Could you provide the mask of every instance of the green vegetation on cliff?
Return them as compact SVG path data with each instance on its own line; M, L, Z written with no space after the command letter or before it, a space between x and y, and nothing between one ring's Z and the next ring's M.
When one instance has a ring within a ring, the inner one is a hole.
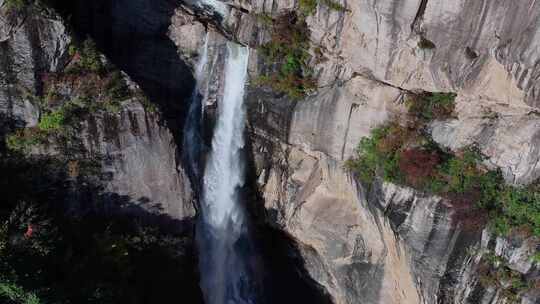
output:
M27 4L28 6L28 1L26 0L7 0L3 2L5 6L8 10L18 10L23 9Z
M298 1L299 11L306 16L308 16L314 14L316 10L319 3L326 6L327 7L332 10L337 11L344 11L346 10L345 6L344 6L338 2L333 0L300 0Z
M11 133L6 137L5 142L6 145L9 150L15 151L23 153L28 151L32 147L44 142L46 135L37 128L23 128L15 131Z
M374 129L371 136L362 139L357 149L357 157L347 162L348 167L355 171L364 183L371 184L377 176L382 176L385 181L400 183L405 181L416 186L424 186L435 174L435 168L444 158L448 158L425 133L424 127L431 119L446 119L451 117L453 113L455 95L451 93L425 93L409 96L407 102L409 109L409 114L407 126L403 126L397 123L390 123L381 127Z
M40 130L47 132L58 130L61 128L65 121L65 114L62 108L51 112L45 113L42 116L39 122L38 127Z
M92 115L99 113L112 115L120 112L122 102L130 99L137 100L151 113L157 110L138 88L130 88L121 72L108 62L97 49L95 43L90 39L85 39L81 41L75 40L69 48L70 61L63 71L52 73L42 73L41 78L43 86L42 92L37 96L28 96L39 107L41 114L37 126L16 130L6 137L6 145L12 150L22 152L27 151L34 146L42 144L73 144L76 140L77 134L80 133L81 124ZM64 151L68 151L70 147L63 147Z
M47 65L40 62L35 74L36 84L30 90L14 83L19 95L40 111L34 126L23 127L23 123L8 115L0 115L0 202L0 303L14 304L67 303L166 303L181 296L187 303L201 303L195 270L196 262L193 258L189 219L184 223L142 208L133 202L147 203L144 197L130 197L105 191L104 183L112 178L109 172L105 173L101 165L115 155L103 155L83 143L84 139L96 143L102 139L91 138L97 119L102 119L105 127L111 128L112 122L124 102L143 98L142 92L129 86L123 74L107 61L90 39L73 39L67 65L63 70L52 72L43 70ZM17 18L39 11L25 6L35 1L19 1L23 6L14 8L23 12L11 12ZM36 44L56 41L54 37L39 37L34 39L47 39ZM145 98L145 108L150 109L151 103ZM172 231L171 227L175 227L183 231ZM65 54L54 54L60 59Z
M408 101L409 111L406 125L391 123L373 130L371 137L362 139L357 149L357 155L347 162L347 166L354 172L362 182L369 186L379 177L385 181L408 186L447 198L453 205L456 211L456 217L467 225L480 226L487 220L497 233L504 234L517 229L525 233L540 236L540 190L539 186L517 187L505 185L501 172L488 169L482 165L483 156L473 146L454 153L441 149L430 137L426 130L427 124L436 118L440 120L451 118L453 114L455 93L427 93L409 97Z
M528 281L526 277L521 273L510 268L507 260L500 256L498 256L491 251L488 251L483 254L478 268L479 280L480 285L486 288L491 288L495 287L501 290L501 295L510 303L520 303L520 294L522 293L536 288L536 284L540 283L539 279Z
M86 39L80 43L74 43L70 45L69 50L69 54L72 58L73 62L68 68L66 72L71 73L79 74L90 73L98 73L96 74L106 73L106 67L101 58L101 55L97 49L96 45L94 41L90 39Z
M12 303L29 304L38 304L42 303L38 297L33 293L24 291L24 289L17 285L13 283L4 280L0 277L0 299L4 298L3 299L11 301Z
M49 4L58 0L5 0L2 7L12 17L17 17L18 14L22 12L28 12L32 9L36 8L39 10L50 10Z
M264 60L265 72L255 81L257 85L270 87L277 93L285 94L292 99L301 99L317 88L317 80L310 65L312 61L310 33L306 18L314 14L319 3L334 11L347 11L344 6L333 0L300 0L296 11L285 12L275 17L263 13L255 14L256 21L270 32L270 40L259 47L260 54ZM319 57L322 48L317 48L313 51Z
M190 286L194 294L198 293L197 281L194 277L195 262L192 257L190 238L184 232L174 233L164 230L165 224L154 224L168 221L164 217L150 213L139 207L133 206L128 210L123 207L131 198L105 192L100 183L102 169L90 158L74 160L58 156L29 156L0 148L0 196L2 200L0 207L0 303L26 304L49 303L145 303L166 302L177 297L178 286ZM187 302L199 303L188 296ZM181 223L175 223L176 227L181 227Z
M259 48L266 65L271 68L266 75L261 75L256 82L259 85L269 86L276 92L285 94L293 99L299 99L303 97L308 93L316 88L316 82L311 69L308 65L311 58L309 51L310 46L309 35L309 30L305 21L304 17L300 16L293 12L289 12L283 14L272 20L271 31L271 40L263 45Z
M299 10L303 15L308 16L314 14L317 8L318 2L317 0L299 0L298 2Z

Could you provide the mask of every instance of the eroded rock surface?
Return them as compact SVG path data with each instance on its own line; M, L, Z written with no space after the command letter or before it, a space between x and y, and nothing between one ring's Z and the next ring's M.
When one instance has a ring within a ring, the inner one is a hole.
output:
M509 303L501 288L483 288L478 273L483 256L489 251L508 260L509 267L532 280L538 278L538 263L527 258L539 249L536 239L496 238L487 232L468 231L455 219L453 207L442 198L426 195L409 188L379 183L371 189L359 184L344 166L361 138L368 135L371 129L405 113L404 94L410 91L458 92L456 119L435 122L430 126L434 141L454 151L475 143L487 157L487 165L502 170L507 182L519 185L531 183L540 176L538 145L540 88L540 2L534 0L512 1L494 0L472 1L415 0L393 1L358 0L342 2L348 10L336 11L321 4L308 20L312 44L322 49L324 58L312 63L318 76L319 88L304 100L295 102L252 84L247 95L249 146L262 203L267 214L266 221L294 238L310 276L328 292L335 304L354 303L477 303L496 304ZM211 30L215 46L229 38L254 47L267 40L269 35L253 13L277 14L297 6L296 1L229 1L232 12L226 20L217 20L215 15L191 7L139 0L126 6L140 18L133 19L120 4L112 9L119 14L114 32L125 39L106 46L119 62L163 102L170 105L173 95L186 97L193 86L188 64L193 64L207 31ZM113 191L127 194L153 206L158 203L168 213L178 218L193 215L187 178L177 162L178 136L159 124L159 117L146 111L136 102L126 106L115 117L96 117L93 132L89 121L88 146L111 157L105 168L114 175L107 186ZM20 83L33 92L37 89L35 71L37 66L53 71L60 63L69 40L60 22L49 20L36 32L54 37L39 48L29 36L31 23L1 28L0 33L2 56L0 102L3 111L29 125L37 123L39 112L12 83ZM214 54L217 73L211 77L207 110L209 121L219 92L219 54ZM146 41L139 49L124 58L122 43L134 37ZM261 58L254 48L250 60L250 80L255 80L261 70ZM538 292L533 290L519 295L522 303L538 303ZM186 109L185 105L175 104L167 114L172 121ZM154 48L157 34L167 33L171 41ZM103 28L98 26L95 33L105 36ZM160 82L166 89L164 94L158 92ZM111 136L107 135L111 125L115 125Z
M313 44L323 47L325 60L316 64L320 88L306 99L290 105L282 105L283 100L270 98L259 90L254 90L249 99L253 152L259 175L259 184L271 222L293 235L301 245L311 275L331 293L337 303L506 303L500 290L483 291L474 272L469 269L470 277L454 275L471 258L466 248L480 244L480 235L466 230L454 219L452 206L440 198L426 196L413 190L386 184L371 192L356 183L343 164L352 154L356 145L375 126L398 117L405 111L403 93L419 90L458 93L456 119L434 123L432 127L433 139L454 151L474 143L488 156L487 165L502 170L508 183L527 184L537 179L537 140L538 124L535 106L538 100L535 81L540 55L536 46L540 32L538 3L532 0L516 3L485 1L353 1L344 3L349 11L333 11L319 4L316 14L308 18ZM275 6L253 5L253 10L276 14L288 5L278 1ZM537 302L537 295L525 294L522 303ZM434 48L421 48L418 43L423 39L430 40ZM518 272L534 277L536 271L526 270L526 262ZM529 240L529 252L537 251L537 241ZM459 294L463 288L475 289L475 293Z
M192 218L195 214L190 183L178 159L179 155L173 134L165 125L160 113L148 112L140 103L138 98L124 101L118 113L97 113L84 122L83 130L79 137L83 143L88 154L102 160L105 190L120 196L130 197L132 202L156 213L165 213L178 220ZM0 23L1 29L9 29L4 34L4 39L1 43L0 57L3 63L0 69L0 107L1 123L11 125L3 127L3 132L11 130L15 127L35 127L41 115L38 95L44 94L43 89L45 75L63 70L68 62L68 47L72 39L63 20L51 10L45 14L30 10L25 15L11 16L1 16ZM45 153L58 153L48 148Z

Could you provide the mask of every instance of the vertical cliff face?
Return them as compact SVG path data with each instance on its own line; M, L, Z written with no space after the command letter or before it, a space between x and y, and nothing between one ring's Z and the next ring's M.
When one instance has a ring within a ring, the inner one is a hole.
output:
M8 1L0 1L0 146L2 173L0 191L2 195L2 225L9 228L8 237L4 228L1 237L3 242L7 239L2 251L3 266L13 267L13 271L2 269L2 284L9 284L12 279L24 290L57 302L84 301L137 303L158 301L165 302L181 294L189 303L203 303L198 286L197 261L193 244L193 220L195 213L191 184L179 159L179 134L173 120L181 125L183 117L176 104L182 104L184 96L180 93L174 95L170 92L189 91L191 73L186 65L184 71L177 65L154 65L153 57L163 59L166 47L154 44L142 57L132 69L155 80L151 85L145 83L148 94L126 74L117 68L123 63L111 60L110 49L92 44L93 35L66 20L52 8L33 2L22 8L9 7ZM47 243L39 254L25 252L29 242L38 242L44 235ZM182 85L164 76L177 73L186 77ZM17 281L17 276L25 276L22 271L32 272L31 280ZM164 116L162 106L174 109ZM158 76L142 73L142 69L155 72ZM19 232L20 228L29 230L23 238ZM9 260L12 251L16 251L15 260ZM18 265L20 259L30 267ZM177 63L182 62L173 49ZM75 291L64 293L63 288ZM161 84L160 79L171 80ZM2 292L2 301L7 298Z
M296 1L229 1L230 17L223 20L195 2L136 1L77 3L73 9L74 29L94 37L107 56L148 94L160 111L152 112L137 98L123 99L119 112L93 114L81 124L81 143L89 154L102 156L103 184L113 202L120 196L130 196L129 206L135 205L182 220L195 216L194 193L178 155L182 147L182 129L193 84L192 69L207 30L211 32L209 85L205 105L206 138L210 138L217 98L222 93L223 47L227 39L251 46L249 69L251 83L246 96L250 185L257 194L247 205L262 226L268 225L291 238L295 244L279 247L279 257L295 256L290 268L304 277L306 294L320 295L320 303L326 303L326 293L333 303L487 303L538 303L538 289L524 288L515 300L505 292L508 286L488 282L498 268L531 282L538 283L539 265L530 258L538 251L538 238L521 236L497 237L487 229L468 230L456 216L456 211L446 199L389 183L377 182L368 190L344 166L362 137L369 136L371 129L407 112L403 96L411 91L458 92L455 118L431 123L428 128L436 143L455 151L474 143L487 157L486 166L501 169L507 184L528 185L540 177L539 150L540 54L540 2L532 0L517 1L361 0L340 2L345 11L321 2L307 19L313 59L310 63L318 80L317 88L300 101L255 84L258 77L269 69L258 47L272 38L262 14L273 17L299 6ZM2 15L0 22L0 126L3 133L18 127L35 127L43 114L31 96L44 94L41 74L61 71L70 61L68 46L73 39L59 16L30 14L17 16ZM269 241L283 241L260 231ZM276 294L276 302L288 300ZM261 247L271 249L263 239Z
M39 116L38 110L28 97L42 89L39 82L39 71L56 71L66 64L67 57L63 56L67 51L67 47L71 39L66 33L66 29L62 21L54 18L46 19L41 16L31 15L19 16L15 14L8 14L3 12L0 17L1 31L0 37L2 66L0 72L1 89L0 102L2 113L19 121L24 125L36 126Z
M93 117L87 122L87 127L81 135L85 145L91 154L104 156L102 172L108 179L104 190L123 196L131 197L134 203L139 204L153 212L164 213L175 219L181 220L195 216L195 211L192 199L193 194L190 183L183 166L179 164L178 151L174 143L173 131L160 124L160 118L158 113L148 111L135 100L126 102L119 113L114 115L104 114Z
M190 185L181 166L177 161L177 150L171 130L164 126L160 114L143 106L139 97L122 99L114 111L97 111L79 123L78 139L83 147L83 154L102 159L103 173L106 177L104 188L121 196L128 196L153 210L161 210L177 219L189 218L195 215L191 199ZM58 76L54 84L57 96L51 96L51 78L69 68L71 57L69 47L73 42L73 38L62 18L51 10L38 13L37 8L17 14L9 14L3 15L2 29L6 31L3 35L2 48L2 83L0 103L3 123L11 124L2 131L9 131L17 127L36 127L40 118L44 116L48 107L71 102L85 94L79 81L74 75L70 80ZM53 143L52 147L34 150L35 152L60 153ZM93 82L92 76L81 76L83 82Z
M324 60L312 60L319 81L317 91L297 103L283 96L253 87L249 100L252 152L269 222L291 234L298 242L310 275L327 289L336 303L503 303L508 300L502 287L483 289L477 269L483 267L480 256L493 249L480 242L480 233L466 230L454 215L456 211L446 200L388 184L380 185L368 193L344 168L343 161L349 159L357 144L372 128L405 112L404 94L416 90L457 92L457 118L431 124L432 136L440 145L456 150L475 143L487 157L487 165L501 169L508 184L527 184L538 178L536 144L538 120L535 107L538 99L536 91L539 53L535 51L539 29L538 3L532 0L518 3L423 1L355 1L343 3L347 11L332 10L320 3L314 14L307 18L314 48L322 49ZM510 255L524 255L523 261L509 267L523 274L533 282L537 279L537 266L527 267L538 248L538 240L511 237L497 241L524 245L511 251ZM256 46L270 38L262 25L246 15L232 19L237 39ZM253 12L276 16L296 4L274 0L270 3L252 3L246 7ZM538 297L533 290L521 294L523 303L534 303ZM253 78L265 69L254 63L252 67Z

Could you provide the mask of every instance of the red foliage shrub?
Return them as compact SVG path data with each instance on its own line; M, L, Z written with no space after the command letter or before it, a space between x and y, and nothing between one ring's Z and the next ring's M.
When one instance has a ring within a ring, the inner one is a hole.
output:
M460 223L466 231L474 231L481 230L486 224L488 220L487 213L481 209L476 207L476 203L480 197L480 193L477 191L473 191L466 193L457 195L455 194L447 198L453 211L452 216L453 223Z
M27 230L24 235L27 239L28 238L32 237L34 230L33 225L29 224L27 228Z
M440 164L440 159L437 153L424 150L425 149L413 148L402 151L399 158L399 167L404 176L406 183L416 187L420 187L425 184L426 180L427 179L435 175L437 166Z

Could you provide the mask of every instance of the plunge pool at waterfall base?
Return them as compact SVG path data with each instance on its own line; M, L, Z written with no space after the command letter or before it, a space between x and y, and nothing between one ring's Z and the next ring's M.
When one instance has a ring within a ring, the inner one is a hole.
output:
M252 232L252 241L257 248L262 265L260 268L261 273L257 274L257 277L262 278L262 290L255 304L332 304L330 297L319 284L310 277L304 266L304 261L294 241L287 234L280 230L263 223L251 226ZM192 303L205 303L202 299ZM195 262L194 271L198 272ZM199 273L195 273L195 277L199 277ZM237 246L242 246L241 241ZM236 304L234 303L223 303L226 304Z

